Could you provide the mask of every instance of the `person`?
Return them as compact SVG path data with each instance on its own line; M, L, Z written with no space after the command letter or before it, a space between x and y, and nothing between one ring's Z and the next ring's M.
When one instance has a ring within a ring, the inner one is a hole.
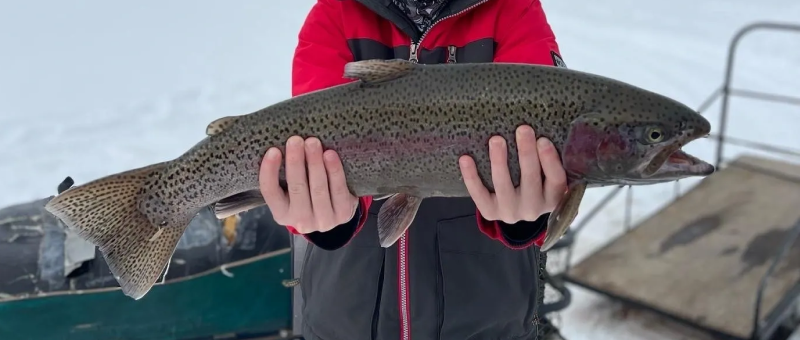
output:
M425 198L412 225L396 243L387 249L379 246L376 225L378 211L385 200L352 196L347 187L343 166L335 150L324 150L319 139L293 136L287 140L284 156L278 148L271 148L264 156L259 177L260 188L275 221L294 234L301 234L309 241L299 285L303 296L303 337L310 340L348 339L537 339L539 324L538 306L542 303L543 287L539 277L545 263L539 249L544 238L547 218L566 191L566 175L551 141L537 137L530 126L521 126L515 133L522 175L520 187L512 187L507 165L508 143L499 136L488 141L494 194L481 184L473 159L463 155L458 165L471 197L459 198ZM565 67L555 38L539 0L317 0L300 29L292 67L292 96L300 95L354 80L343 78L344 64L355 60L404 58L422 64L501 62L526 63ZM281 166L285 166L288 190L284 191L278 181Z

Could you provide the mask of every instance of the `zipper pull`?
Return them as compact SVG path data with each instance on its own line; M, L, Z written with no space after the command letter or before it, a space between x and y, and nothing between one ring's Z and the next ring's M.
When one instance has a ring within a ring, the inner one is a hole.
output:
M456 47L457 46L451 45L449 46L448 47L448 56L447 63L456 63Z
M420 45L412 41L410 47L410 55L409 60L414 63L418 63L418 46Z

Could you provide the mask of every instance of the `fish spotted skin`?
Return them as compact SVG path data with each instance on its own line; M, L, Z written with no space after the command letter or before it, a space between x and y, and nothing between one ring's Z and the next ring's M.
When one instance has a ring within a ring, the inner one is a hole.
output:
M282 147L290 136L318 137L326 149L336 150L342 161L349 188L357 196L391 196L383 210L396 212L378 214L382 246L390 246L411 222L421 199L429 197L469 197L458 166L459 156L472 155L484 184L492 190L487 141L492 135L503 135L509 146L509 169L514 186L519 184L520 173L514 135L517 127L524 124L532 126L538 137L549 137L561 155L574 197L569 195L551 216L556 234L564 231L574 216L586 186L659 183L690 176L704 176L713 172L713 167L678 150L683 145L710 132L710 123L696 112L674 100L616 80L574 70L540 65L491 63L421 65L401 60L368 60L347 64L344 75L361 80L297 96L246 115L225 117L211 123L206 132L210 135L174 160L102 178L64 192L50 201L45 208L100 248L126 295L138 299L147 293L162 272L188 223L201 209L219 202L218 216L226 216L263 204L259 199L258 173L263 156L269 147ZM281 185L286 189L284 169L280 173Z
M510 159L516 159L515 128L522 124L530 124L539 136L548 137L562 153L574 121L583 115L596 117L603 130L612 130L623 124L634 122L659 124L685 135L685 141L708 134L710 126L707 120L689 108L673 100L602 77L552 67L500 64L417 65L408 63L412 71L397 78L366 86L361 83L351 83L290 99L251 114L237 117L228 128L200 143L169 165L161 179L147 189L167 205L185 210L187 206L199 208L239 192L258 189L258 171L263 155L269 147L282 146L290 135L317 136L326 148L336 150L341 157L351 189L356 196L381 195L405 192L421 197L440 196L468 196L457 166L457 158L464 154L473 155L484 183L491 189L487 142L492 135L501 134L509 143ZM512 164L510 169L515 185L519 178L519 164Z

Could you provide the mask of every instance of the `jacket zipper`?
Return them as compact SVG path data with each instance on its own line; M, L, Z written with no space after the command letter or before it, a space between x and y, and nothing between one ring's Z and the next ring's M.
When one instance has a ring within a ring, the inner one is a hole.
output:
M410 328L409 295L408 262L408 242L407 238L408 234L408 229L405 234L400 238L398 246L399 256L399 286L400 292L399 301L401 317L401 340L410 340Z
M456 46L452 45L448 46L448 58L446 62L447 63L456 63Z
M539 251L535 251L535 255L534 257L538 266L538 279L536 280L537 286L535 287L536 291L536 298L534 299L534 303L536 307L533 318L534 335L535 339L539 339L540 325L540 321L538 311L541 306L539 297L541 292L542 303L544 298L544 291L545 277L546 264L547 260L546 254L543 254Z
M398 287L399 293L398 300L398 305L400 310L401 328L401 340L410 340L410 332L409 293L409 284L407 264L408 264L408 254L407 250L408 242L407 238L409 230L408 230L398 239L398 269L399 273L398 278ZM409 60L413 63L418 63L418 45L412 39L409 54Z
M418 63L418 50L419 44L417 44L412 41L410 47L410 52L409 61L410 61L414 63Z
M410 317L409 287L408 268L408 237L409 229L399 240L398 245L399 295L399 304L401 323L401 340L411 340L411 335L410 330L411 326ZM418 41L411 40L409 54L409 61L415 63L419 63L419 48L421 44L430 31L439 23L447 19L455 17L471 10L480 5L490 0L482 0L456 13L437 19L422 35ZM455 62L455 48L452 46L448 49L451 54L452 62ZM447 61L450 62L450 56Z
M431 26L423 33L419 40L415 42L412 38L411 40L409 61L416 63L419 61L418 56L418 49L421 44L430 31L439 23L445 20L458 16L475 8L489 1L490 0L482 0L456 13L440 18L433 22Z
M460 15L473 9L478 6L484 4L490 0L482 0L456 13L437 19L423 34L418 41L417 45L421 44L424 39L431 30L439 23L447 19Z

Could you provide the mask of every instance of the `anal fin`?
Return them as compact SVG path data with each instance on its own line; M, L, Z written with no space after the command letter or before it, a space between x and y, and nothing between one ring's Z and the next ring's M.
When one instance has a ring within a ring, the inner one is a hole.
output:
M223 219L242 212L265 205L267 205L260 191L258 190L250 190L233 195L222 199L215 203L214 210L217 218Z
M579 207L587 187L587 183L580 181L576 181L569 185L568 191L550 215L548 221L545 239L541 247L541 251L547 251L555 245L565 233L576 217L578 213Z
M382 247L387 248L393 245L406 231L414 219L422 201L422 198L408 194L400 193L392 196L382 205L378 215L378 229L379 241Z
M384 200L389 198L395 195L396 194L386 194L388 195L373 196L373 201Z

